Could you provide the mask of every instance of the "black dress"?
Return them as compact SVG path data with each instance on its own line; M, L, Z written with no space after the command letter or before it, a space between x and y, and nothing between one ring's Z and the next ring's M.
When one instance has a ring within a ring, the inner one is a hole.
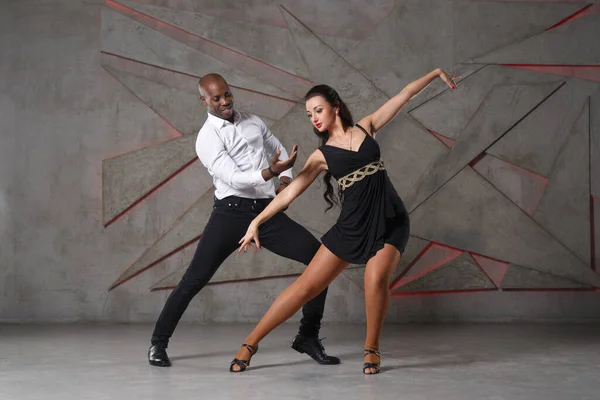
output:
M364 264L388 243L394 246L403 254L409 237L410 226L407 210L392 184L380 158L380 148L374 138L366 132L359 124L355 125L367 135L357 151L348 150L330 145L322 145L319 149L324 155L329 171L338 182L342 179L343 191L341 212L335 225L321 238L323 245L341 259L353 264Z

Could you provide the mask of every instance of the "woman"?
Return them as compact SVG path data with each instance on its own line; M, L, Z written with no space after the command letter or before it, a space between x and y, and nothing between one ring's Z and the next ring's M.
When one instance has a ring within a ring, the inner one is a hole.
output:
M258 343L272 330L290 317L325 288L351 263L365 264L365 291L367 326L363 370L364 374L377 374L380 370L379 340L384 318L389 304L389 286L392 273L399 262L409 237L409 220L407 211L388 177L380 157L380 148L372 136L395 117L406 103L438 77L455 90L456 85L451 77L440 68L411 83L374 113L363 118L355 126L350 112L335 90L325 85L314 86L305 97L307 114L313 124L315 133L322 139L322 146L312 153L296 179L271 202L251 223L246 234L240 241L240 251L247 251L253 240L260 249L258 230L261 224L285 208L309 186L323 170L325 174L326 191L324 196L330 208L337 203L330 180L332 175L337 181L342 208L338 221L322 238L322 245L302 275L279 296L245 341L230 366L230 372L243 372L250 364L250 359L258 349Z

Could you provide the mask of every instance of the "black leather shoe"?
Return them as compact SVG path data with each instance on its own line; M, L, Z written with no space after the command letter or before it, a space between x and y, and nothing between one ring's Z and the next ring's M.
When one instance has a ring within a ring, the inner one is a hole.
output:
M164 347L159 345L154 345L149 348L148 355L148 360L150 365L162 367L167 367L171 366L171 362Z
M316 337L305 337L298 334L294 339L291 346L292 348L302 354L305 353L315 360L318 363L324 365L333 365L340 364L340 359L336 357L327 355L321 342L321 340Z

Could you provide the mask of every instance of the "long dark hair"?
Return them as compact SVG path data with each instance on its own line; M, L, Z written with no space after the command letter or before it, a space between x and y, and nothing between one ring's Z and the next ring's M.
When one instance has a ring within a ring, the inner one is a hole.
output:
M331 107L337 107L339 110L339 115L341 119L344 130L354 125L353 118L351 113L347 106L340 97L336 90L327 85L321 84L310 89L305 96L305 101L317 96L323 97ZM332 175L328 170L323 179L326 186L326 189L324 193L324 198L328 205L326 212L342 200L343 193L338 190L338 196L335 195L331 181ZM325 145L329 138L329 131L320 132L317 128L313 128L314 132L321 140L321 145Z

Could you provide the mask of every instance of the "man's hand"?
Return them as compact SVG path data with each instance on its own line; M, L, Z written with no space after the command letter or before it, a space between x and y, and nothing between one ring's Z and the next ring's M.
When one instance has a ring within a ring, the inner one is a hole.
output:
M293 167L297 157L298 146L294 145L291 153L288 160L283 161L279 160L280 150L277 151L275 155L271 161L271 169L278 175L283 172Z

